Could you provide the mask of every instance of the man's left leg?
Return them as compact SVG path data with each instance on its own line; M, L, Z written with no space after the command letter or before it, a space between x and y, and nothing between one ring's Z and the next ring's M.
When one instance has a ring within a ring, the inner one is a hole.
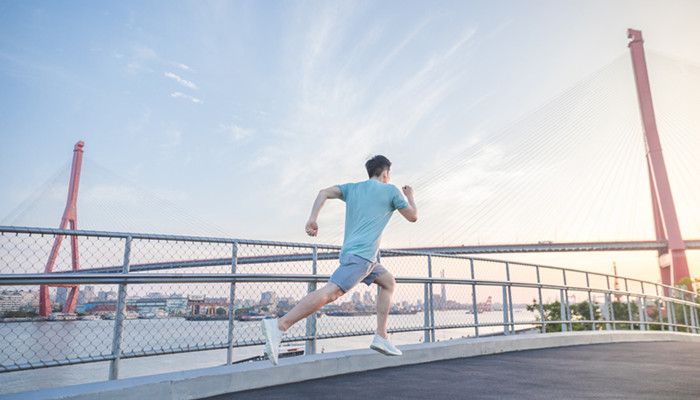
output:
M376 307L377 323L377 334L383 338L387 338L387 322L393 294L395 286L395 280L393 276L390 272L385 272L385 273L376 278L374 282L381 288L377 297Z
M387 325L389 312L392 298L395 286L395 280L392 274L387 271L375 279L375 283L379 285L381 289L377 297L376 309L377 313L377 331L370 348L385 355L394 356L398 356L402 354L388 339Z

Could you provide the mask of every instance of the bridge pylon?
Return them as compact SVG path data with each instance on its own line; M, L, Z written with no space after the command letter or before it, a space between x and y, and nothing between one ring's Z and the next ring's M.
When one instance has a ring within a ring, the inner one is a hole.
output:
M65 229L70 223L70 229L74 230L77 229L77 198L83 152L84 141L80 141L75 144L71 172L69 189L66 207L60 224L59 229ZM73 313L75 308L78 297L79 286L75 285L50 285L53 286L60 286L70 288L62 311L65 313ZM50 297L47 284L40 287L40 297L39 314L44 317L50 316L52 312ZM63 235L57 235L56 237L45 268L44 273L51 273L57 257L63 239ZM71 258L72 270L79 270L79 262L78 241L76 236L71 236Z
M646 156L650 182L652 203L656 238L667 242L667 250L659 250L659 264L662 283L668 285L673 285L683 278L690 276L686 254L686 246L682 238L663 155L656 123L644 51L641 31L628 29L629 46L631 54L647 152Z

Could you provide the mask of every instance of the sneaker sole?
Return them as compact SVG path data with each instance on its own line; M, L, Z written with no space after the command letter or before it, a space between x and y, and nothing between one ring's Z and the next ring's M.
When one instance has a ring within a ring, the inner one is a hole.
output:
M389 352L382 348L377 346L371 345L370 348L371 349L380 353L387 356L399 356L403 354L401 353L397 354Z

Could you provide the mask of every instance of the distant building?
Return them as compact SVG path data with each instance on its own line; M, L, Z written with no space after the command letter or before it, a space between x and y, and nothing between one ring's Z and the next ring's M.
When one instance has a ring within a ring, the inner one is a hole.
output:
M116 300L117 296L117 293L113 291L106 292L104 291L99 291L97 295L97 301L109 301Z
M103 316L114 315L116 312L116 303L110 304L101 304L86 310L87 314ZM135 307L127 305L126 310L129 313L135 313L138 311Z
M180 316L185 314L187 310L188 302L187 298L128 298L127 303L129 309L140 313L149 314L154 314L160 310L164 310L169 316ZM102 310L106 308L101 306L109 306L108 308L113 310L116 306L116 301L101 301L97 300L85 304L83 309L76 307L76 312L94 313L93 309L97 307Z
M17 291L4 291L0 293L0 314L10 311L17 311L21 309L22 305L22 295Z
M68 288L66 287L57 287L56 292L55 301L61 306L59 307L63 307L66 301Z
M360 306L361 304L361 296L359 292L357 291L355 291L352 296L351 301L352 304L356 306Z
M228 316L229 301L225 298L212 298L208 299L204 296L188 296L186 305L188 315L215 315L218 308L222 308Z
M270 292L263 292L261 295L261 305L276 305L277 303L277 297L276 292L272 291L268 291Z
M92 286L85 286L80 289L77 302L79 304L85 304L94 301L95 297L94 287Z
M255 306L256 304L255 300L251 299L237 299L236 298L235 303L236 308L250 308Z
M370 291L366 291L363 296L363 305L368 306L370 306L374 304L374 298L371 292Z
M136 308L140 313L149 314L154 314L160 310L166 311L169 316L179 316L184 315L187 309L187 304L188 302L186 298L169 298L163 297L160 298L127 299L127 305L130 305Z

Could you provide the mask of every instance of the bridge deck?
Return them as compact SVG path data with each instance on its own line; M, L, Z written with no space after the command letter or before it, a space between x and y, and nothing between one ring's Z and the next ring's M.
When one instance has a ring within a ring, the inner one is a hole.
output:
M700 393L700 343L678 342L632 342L589 345L523 351L418 364L344 375L212 397L208 399L272 399L349 398L391 398L414 399L441 398L502 398L533 399L564 398L622 398L645 399L674 398L696 398Z

